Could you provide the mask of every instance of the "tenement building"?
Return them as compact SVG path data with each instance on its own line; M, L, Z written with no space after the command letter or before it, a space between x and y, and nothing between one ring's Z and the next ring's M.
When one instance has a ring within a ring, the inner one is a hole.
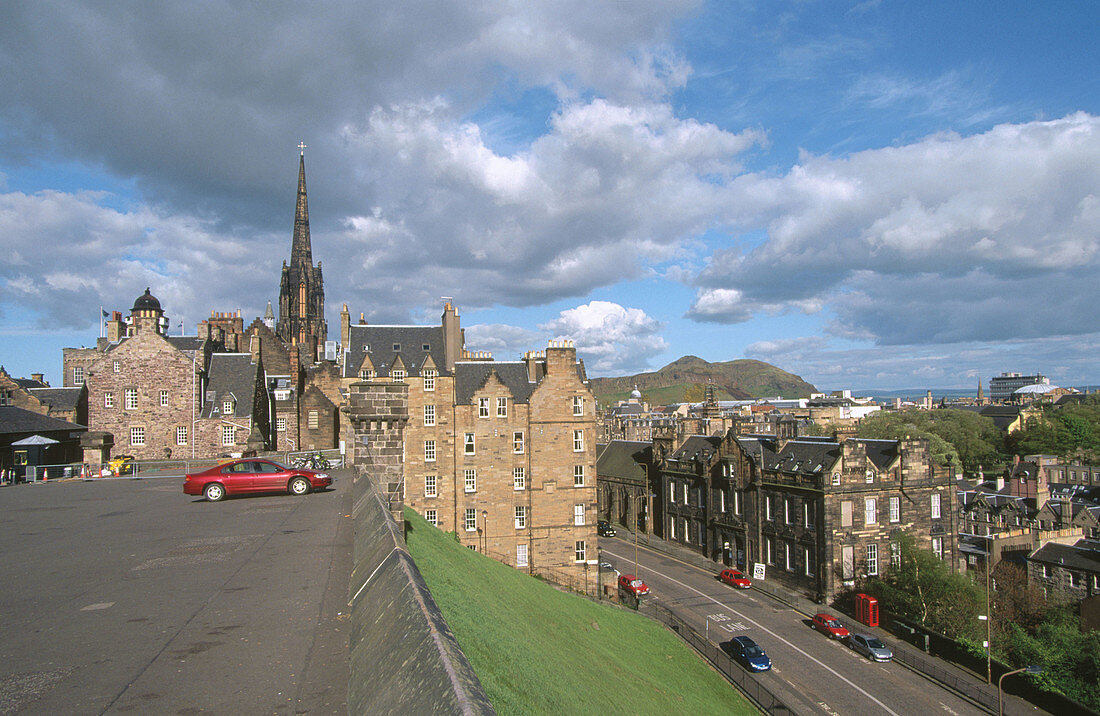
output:
M404 463L401 487L406 504L442 530L455 532L461 543L528 572L548 567L581 577L588 561L596 558L596 437L595 402L574 347L569 342L551 343L544 351L527 353L520 361L495 361L488 354L467 352L457 311L447 302L439 326L351 324L347 311L341 313L342 374L352 393L369 384L397 383L407 386L407 423L403 429Z
M822 438L787 435L738 435L732 430L724 436L693 436L677 446L671 435L655 437L654 451L661 478L665 538L696 549L714 561L748 570L763 564L767 579L819 601L829 601L844 588L856 586L861 579L881 574L899 559L898 534L911 534L919 547L933 551L954 568L956 561L954 477L933 467L925 439L887 440Z

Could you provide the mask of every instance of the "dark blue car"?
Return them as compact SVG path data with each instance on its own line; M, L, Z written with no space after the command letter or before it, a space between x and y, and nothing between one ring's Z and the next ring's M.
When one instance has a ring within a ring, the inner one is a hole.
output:
M769 670L771 666L771 661L762 648L753 640L746 636L737 636L725 644L727 651L748 670L757 672Z

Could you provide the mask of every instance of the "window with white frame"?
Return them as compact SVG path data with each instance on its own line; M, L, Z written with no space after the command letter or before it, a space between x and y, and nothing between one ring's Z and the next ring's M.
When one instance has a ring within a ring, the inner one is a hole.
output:
M784 566L787 571L794 571L793 545L789 542L784 542Z
M866 546L866 558L867 576L873 576L878 575L878 563L877 544L870 544Z
M892 568L900 567L901 561L901 551L900 544L895 541L890 543L890 564Z
M784 521L787 525L792 523L792 507L790 498L784 498Z
M513 434L513 454L522 454L524 451L524 433L521 431L515 431Z
M725 490L718 490L719 502L719 513L726 513L726 494Z
M676 538L676 521L674 517L669 519L670 527L670 539L675 540Z
M161 407L167 407L169 404L169 390L160 390L159 395L159 403Z
M276 432L286 432L286 417L276 417Z
M815 513L814 504L808 500L803 502L803 526L806 528L810 528L814 526L815 518Z
M734 514L738 515L742 515L742 508L741 491L734 489L733 492Z
M141 446L145 444L145 431L144 427L130 427L130 444L133 446Z
M943 537L941 536L935 536L931 538L932 550L934 554L942 560L944 556Z
M576 504L574 507L574 526L583 526L585 523L585 508L583 504Z
M222 425L222 446L228 446L236 444L235 435L235 430L234 426L228 425Z
M222 406L222 412L225 414L229 414L233 412L234 408L234 403L232 399L224 399Z
M431 392L435 390L435 380L437 375L437 371L433 369L428 369L423 371L422 370L423 384L423 389L426 391Z
M182 426L178 426L175 431L176 443L178 445L187 445L188 434L187 436L188 431L187 427Z
M775 540L771 537L765 537L765 555L767 564L775 564Z
M689 500L689 487L687 482L683 482L681 486L682 486L682 490L683 504L688 504Z
M865 483L873 483L875 478L875 472L871 469L867 469L865 475Z
M476 481L476 469L468 468L464 470L464 491L468 493L475 492L477 488Z
M407 375L406 371L401 369L396 369L391 371L391 379L394 381L404 381Z
M425 520L434 526L438 526L437 509L426 509L424 513Z
M426 475L425 478L424 496L429 498L433 498L437 496L437 475Z
M583 487L585 483L585 470L584 465L575 465L574 468L573 478L574 482L574 487Z
M831 479L831 484L836 486L841 484L841 476L839 472L832 474Z
M765 495L765 516L766 520L771 521L774 519L773 504L772 495Z
M117 373L121 372L121 366L120 361L116 360L114 361L113 362L113 372Z
M865 524L873 524L877 523L877 502L875 498L865 498Z
M76 366L73 370L73 377L74 383L78 388L84 381L84 368L80 366Z
M814 576L816 567L813 548L804 545L803 549L804 571L804 575L808 577Z
M516 549L516 567L524 567L528 566L528 545L524 544L519 544Z
M109 391L104 393L104 407L109 409L114 407L114 396L113 392Z
M424 443L424 458L425 462L436 462L436 440L426 440Z
M573 396L572 400L573 408L573 416L583 416L584 412L584 401L582 396Z
M315 410L309 410L307 418L307 423L308 429L313 430L318 429L319 423L319 411Z
M900 497L893 496L889 498L889 518L890 522L895 523L900 521Z
M516 529L525 529L527 520L527 506L515 506L514 525Z
M436 413L435 411L436 407L434 404L424 405L424 426L436 426Z
M474 433L470 432L464 433L464 454L469 455L475 455L475 438Z
M584 452L584 430L573 430L573 452Z
M508 407L507 397L497 397L496 406L496 416L502 418L506 418L508 414Z
M138 409L138 392L136 388L127 388L124 393L125 409L130 410Z
M579 563L586 561L586 543L582 540L575 541L575 562Z
M464 525L465 531L470 532L477 530L476 517L476 509L472 508L466 508L464 515Z
M513 467L513 490L526 490L526 480L525 467Z
M937 519L941 518L941 495L938 493L932 493L930 497L931 507L931 519Z
M486 397L480 397L478 400L478 418L490 418L490 398Z

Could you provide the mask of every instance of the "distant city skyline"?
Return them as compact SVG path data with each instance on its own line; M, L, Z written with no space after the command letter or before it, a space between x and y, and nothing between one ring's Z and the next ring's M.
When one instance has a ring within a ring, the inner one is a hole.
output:
M435 324L449 295L463 317L468 347L509 360L552 339L571 338L592 376L625 375L659 368L686 354L720 362L745 357L767 361L825 390L971 389L1003 372L1042 373L1058 386L1093 384L1100 341L1100 84L1094 38L1100 7L1088 2L896 5L882 2L701 2L505 4L269 4L222 15L200 6L89 6L74 0L16 1L0 11L0 362L14 376L40 372L60 386L61 347L94 344L100 309L126 311L147 286L161 300L175 336L216 311L241 311L247 323L278 298L280 265L289 256L300 142L305 153L314 259L323 263L330 334L342 305L374 322Z

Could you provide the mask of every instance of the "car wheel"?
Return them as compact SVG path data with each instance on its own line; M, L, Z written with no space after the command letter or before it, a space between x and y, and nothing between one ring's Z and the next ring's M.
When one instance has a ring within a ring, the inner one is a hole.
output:
M226 495L224 487L217 483L209 483L204 489L203 494L206 500L212 502L222 501Z
M309 493L311 489L309 481L303 477L294 477L289 484L289 490L292 495L304 495Z

